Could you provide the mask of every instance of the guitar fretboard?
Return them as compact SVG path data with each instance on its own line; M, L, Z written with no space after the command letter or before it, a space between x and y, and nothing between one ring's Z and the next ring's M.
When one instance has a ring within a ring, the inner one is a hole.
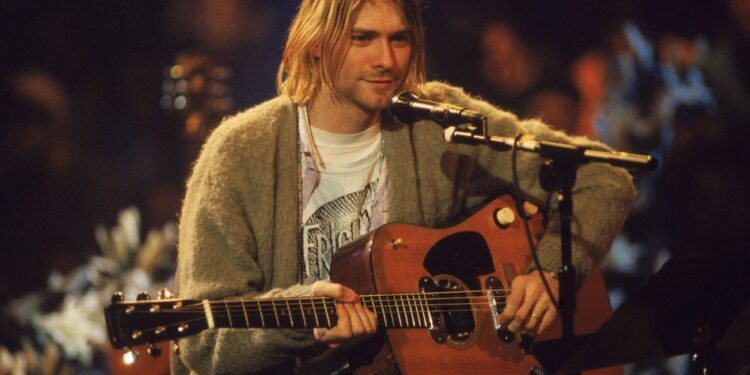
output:
M320 327L329 328L337 325L336 301L329 297L299 297L297 298L283 298L213 301L203 301L209 328L217 327L236 328L311 328ZM425 293L405 293L403 294L373 295L364 295L360 297L363 305L375 313L385 328L428 328L433 326L433 314L437 307L435 300L457 299L446 294L436 298Z

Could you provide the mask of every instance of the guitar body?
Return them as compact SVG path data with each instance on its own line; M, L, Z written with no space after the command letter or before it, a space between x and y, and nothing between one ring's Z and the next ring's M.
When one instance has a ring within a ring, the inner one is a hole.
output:
M412 293L420 290L420 278L427 277L447 290L484 290L488 278L495 277L507 289L515 275L520 274L531 261L522 223L512 200L507 196L493 201L458 225L443 229L432 229L406 224L388 224L346 247L338 250L332 262L332 280L348 286L362 294L377 294ZM499 339L486 306L482 309L467 306L467 312L451 321L447 317L444 322L454 330L439 342L428 329L388 329L351 351L349 359L357 374L513 374L528 374L538 364L533 356L525 354L518 344L518 338L509 344ZM599 328L611 315L611 309L601 273L597 271L590 274L578 294L575 328L577 334L591 333ZM548 340L561 337L560 318L535 341ZM499 225L494 214L500 210L511 210L516 219L508 225ZM586 374L622 374L621 367L586 372ZM540 233L542 227L540 214L531 218L532 232Z

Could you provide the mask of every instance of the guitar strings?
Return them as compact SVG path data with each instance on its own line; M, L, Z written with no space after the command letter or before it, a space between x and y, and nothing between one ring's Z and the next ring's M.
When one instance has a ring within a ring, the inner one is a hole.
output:
M374 308L393 307L400 308L413 305L439 305L443 306L460 305L482 305L490 303L487 296L479 295L466 295L456 292L450 292L456 294L455 296L443 296L435 297L430 294L420 294L384 295L387 297L375 300L374 296L364 296L369 298L360 298L363 305ZM304 297L292 299L284 298L214 301L209 302L211 306L224 310L227 306L234 311L252 310L257 308L276 309L282 309L292 308L298 311L300 307L306 310L328 310L329 305L340 303L329 297ZM165 309L160 311L181 312L201 312L205 309L203 303L195 303L184 306L176 306L170 309ZM504 304L506 296L501 295L493 297L498 304ZM150 305L146 302L142 302L143 305Z
M380 317L384 326L399 327L428 328L434 314L490 311L488 297L481 291L446 291L442 292L360 295L362 303ZM263 326L270 326L296 328L305 328L325 325L319 324L322 319L318 318L315 325L311 317L309 324L304 318L305 314L325 315L325 321L330 322L329 305L332 301L334 307L337 302L330 297L321 296L293 298L250 299L219 301L210 301L214 319L227 319L231 327L244 325L250 329L250 319L253 318L256 328L259 319ZM203 313L203 303L196 303L175 309L167 309L159 311L170 315ZM506 293L494 290L489 293L501 293L494 297L500 310L504 309ZM172 327L203 320L206 318L202 316L194 319L169 324L161 327ZM238 316L238 325L232 324L231 316ZM274 309L273 313L261 311L264 307ZM294 320L295 314L300 324L295 324ZM156 331L159 326L145 331ZM136 311L132 313L146 313L146 311ZM250 312L245 305L249 304ZM268 317L268 325L264 322ZM218 310L214 311L218 305Z
M395 312L380 310L382 322L385 328L428 328L432 325L427 322L431 319L431 314L440 313L479 312L489 311L489 308L479 307L481 308L461 309L454 309L412 310L408 309ZM279 317L277 326L272 326L275 320L273 315L260 313L248 313L247 317L256 319L255 324L262 314L265 317L269 318L269 328L298 328L333 327L335 323L329 326L322 324L313 325L311 320L306 324L301 321L302 325L294 324L287 314ZM207 320L204 316L140 330L141 333L154 332L162 328L178 327L183 325ZM240 319L240 323L244 322L247 327L243 327L242 324L234 325L224 328L256 328L261 329L265 327L256 326L250 327L248 320ZM225 314L214 312L214 319L223 319L228 318L229 314ZM145 311L137 311L136 313L151 314ZM168 311L171 313L179 311Z
M371 299L385 300L404 297L418 299L424 299L424 295L428 297L438 295L457 295L451 298L487 298L487 291L479 290L458 290L456 291L418 292L396 293L378 294L360 295L360 300ZM261 304L276 303L281 303L285 304L287 300L291 303L310 301L313 303L318 299L322 304L325 301L334 301L333 297L321 296L307 296L303 297L289 297L267 298L257 298L230 300L209 301L211 305L217 304L223 306L226 302L235 303L240 303L257 304L259 300ZM493 298L505 298L509 293L510 289L494 289L488 291L491 293L501 293ZM184 306L185 308L192 307L203 308L203 301Z
M367 306L378 307L399 307L408 304L433 304L450 305L451 300L459 302L453 304L463 304L470 303L474 304L477 302L468 302L471 300L479 300L479 304L488 303L487 296L479 295L467 295L457 292L448 292L456 295L452 297L448 296L440 296L436 297L426 293L424 294L378 295L377 302L374 295L360 298L362 303ZM304 308L319 308L326 310L329 305L338 303L330 297L304 297L293 299L282 298L266 299L234 300L220 301L211 301L210 305L222 308L228 304L239 311L248 307L252 309L257 307L270 309L277 308L283 309L288 304L296 309L301 305ZM194 303L172 311L203 311L203 303ZM501 303L505 301L506 295L494 296L496 302Z
M308 301L300 300L289 301L288 305L285 299L271 301L267 300L262 301L256 300L252 302L242 301L211 302L212 308L224 309L228 304L231 311L255 310L259 305L261 309L274 309L285 310L289 308L299 312L300 306L305 310L311 310L324 311L328 310L331 305L335 306L339 302L328 298L319 298L317 304L314 298ZM366 300L361 303L370 309L381 308L400 308L404 306L415 305L438 305L443 306L466 305L488 305L487 296L464 296L433 298L422 298L422 296L415 296L414 298L392 299ZM200 312L204 311L203 304L192 304L181 308L161 310L172 312ZM504 304L506 297L495 297L496 303L500 304Z
M391 315L382 317L382 319L379 323L379 327L387 329L392 328L423 328L428 329L433 327L432 320L430 316L423 314L420 316L419 314L400 317ZM279 319L280 323L275 326L272 325L268 327L262 326L258 326L256 321L255 325L251 326L249 321L241 319L239 324L219 327L218 328L262 329L267 328L297 328L301 329L320 328L333 328L337 322L333 321L330 325L320 324L315 324L311 321L305 324L299 325L288 319ZM138 331L142 334L152 332L155 334L160 329L172 328L187 325L186 335L192 335L196 332L190 332L190 324L198 322L205 321L205 317L200 317L192 319L145 329ZM471 312L482 311L482 309L474 310L457 310L460 312ZM139 342L150 342L150 339L144 339ZM219 315L218 318L226 318L226 316ZM165 337L166 339L182 337Z
M376 313L387 313L391 314L408 313L445 313L480 310L490 310L489 302L466 302L460 303L439 304L439 307L422 304L402 304L364 305ZM212 309L212 315L217 316L222 316L227 311L233 315L241 313L256 317L263 316L272 316L281 313L281 316L287 317L289 313L299 316L299 314L325 314L334 310L326 308L322 306L316 306L300 309L298 305L290 305L288 308L286 305L276 306L275 311L262 311L255 309L245 309L234 307L226 308ZM203 313L204 309L169 309L157 311L160 314L177 315ZM145 310L143 311L134 311L128 314L139 314L152 315L155 313ZM505 304L500 302L497 307L501 310ZM450 308L452 307L462 307L460 308Z
M394 293L366 294L360 295L360 298L369 297L407 296L420 295L460 294L466 294L483 295L488 292L497 293L509 294L511 289L503 288L498 289L474 290L473 289L467 290L430 291L422 291L408 292ZM300 296L298 297L290 297L250 298L226 300L226 301L268 301L273 300L320 299L332 298L334 297L322 296ZM223 303L225 300L212 300L211 303ZM138 302L145 303L149 301L140 301ZM157 301L160 302L169 302L167 301ZM175 300L177 303L179 300Z
M429 328L428 320L432 320L434 314L442 314L490 311L488 296L482 295L482 291L445 291L430 293L412 293L369 295L360 296L361 301L379 317L386 328L402 328ZM231 326L251 328L250 319L252 318L255 327L261 328L258 324L259 320L263 326L298 328L307 328L318 326L326 326L321 321L330 322L329 304L333 303L334 307L337 302L330 297L321 296L292 298L251 299L218 301L210 301L214 319L227 319ZM204 313L203 303L195 303L180 308L160 310L160 312L172 315ZM493 296L500 311L504 308L506 294L492 291L489 293L501 293L497 296ZM170 327L205 320L204 316L188 320L161 326ZM303 314L325 315L325 321L319 317L314 325L312 317L308 324L306 319L302 318ZM231 316L236 316L238 320L236 325L231 323ZM146 311L134 311L133 313L153 314ZM161 327L156 327L145 331L155 331ZM298 322L303 324L295 324L294 319L295 315ZM275 311L260 311L264 308Z
M454 304L443 304L440 308L436 308L428 306L421 306L417 305L413 306L394 305L376 306L364 306L376 313L384 311L390 313L431 312L433 313L446 312L470 311L475 309L490 310L489 304L471 303L456 303ZM283 313L281 314L286 317L289 312L296 315L303 314L324 314L333 310L321 308L304 309L301 311L297 306L289 309L285 307L280 307L276 310ZM246 310L248 315L259 316L273 316L274 312L270 311L262 312L255 310L229 309L229 313L244 314ZM174 315L203 313L203 310L192 310L188 311L182 310L161 310L160 314ZM211 313L215 316L225 313L222 311L214 311ZM147 311L140 311L131 313L154 314ZM502 303L497 305L501 309L504 307ZM461 307L469 307L469 309L461 309ZM460 308L449 308L452 306Z

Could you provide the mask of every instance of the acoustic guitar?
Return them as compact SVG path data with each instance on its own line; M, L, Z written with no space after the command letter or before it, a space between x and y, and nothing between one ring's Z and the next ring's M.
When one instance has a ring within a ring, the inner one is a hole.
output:
M496 199L457 225L442 229L433 229L407 224L388 224L336 251L332 263L332 281L349 286L360 294L361 302L379 317L380 332L347 353L350 364L357 374L529 374L542 373L534 356L530 353L532 337L513 334L497 323L497 315L502 311L510 282L530 261L527 241L515 203L507 196ZM126 302L119 292L105 311L110 343L117 349L150 343L149 353L158 354L159 350L153 343L194 335L204 330L222 328L297 328L332 327L336 325L335 300L328 297L304 297L257 299L191 300L168 298L151 301L142 293L137 301ZM575 324L576 334L592 333L610 317L611 309L601 273L596 271L590 274L579 290ZM562 332L559 319L541 335L533 339L537 341L559 338ZM622 374L620 367L590 371L586 374ZM541 232L541 214L531 215L530 221L537 234Z

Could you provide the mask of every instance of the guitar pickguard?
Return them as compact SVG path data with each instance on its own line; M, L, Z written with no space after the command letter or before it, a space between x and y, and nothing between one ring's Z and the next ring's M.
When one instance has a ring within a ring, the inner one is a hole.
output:
M462 281L470 290L480 290L479 276L494 273L495 269L489 247L485 239L480 233L472 231L463 231L448 235L437 242L428 250L423 262L424 269L432 275L450 275Z

